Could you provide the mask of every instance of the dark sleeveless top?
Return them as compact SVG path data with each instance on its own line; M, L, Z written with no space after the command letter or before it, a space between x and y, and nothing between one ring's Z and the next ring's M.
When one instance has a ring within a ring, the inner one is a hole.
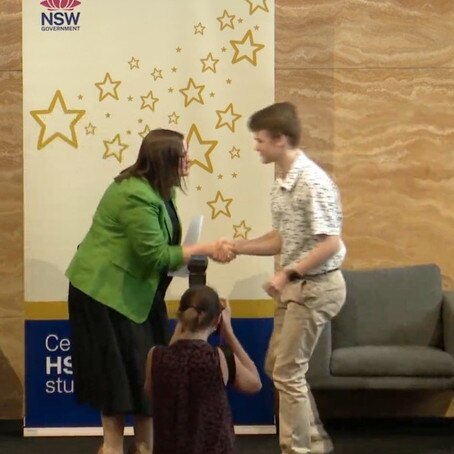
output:
M180 340L168 347L158 346L153 349L151 377L152 381L152 396L154 435L154 454L234 454L234 435L230 409L220 366L218 350L203 340Z

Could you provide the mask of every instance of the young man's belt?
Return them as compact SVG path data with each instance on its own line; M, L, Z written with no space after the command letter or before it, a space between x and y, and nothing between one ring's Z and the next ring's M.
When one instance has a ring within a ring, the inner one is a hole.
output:
M319 273L313 274L308 274L302 275L296 272L297 271L292 271L288 273L288 280L291 282L299 280L304 280L305 278L309 278L321 276L334 272L339 270L339 268L335 268L330 270Z

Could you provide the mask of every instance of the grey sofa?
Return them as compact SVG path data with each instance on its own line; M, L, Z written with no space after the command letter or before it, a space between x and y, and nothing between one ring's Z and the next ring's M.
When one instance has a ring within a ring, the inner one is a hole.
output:
M326 327L310 361L307 379L312 389L454 389L454 292L442 291L440 269L435 265L420 265L397 268L343 271L347 286L347 300L340 313Z

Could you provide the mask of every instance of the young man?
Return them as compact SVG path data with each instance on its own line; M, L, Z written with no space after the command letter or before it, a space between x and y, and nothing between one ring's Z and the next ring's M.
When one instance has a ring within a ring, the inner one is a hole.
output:
M270 375L279 394L280 447L283 454L324 453L332 451L333 446L319 419L318 414L305 378L310 358L325 324L339 312L345 300L346 291L344 279L339 269L345 256L346 250L341 238L342 215L339 195L336 185L322 169L305 155L299 147L300 123L295 107L290 102L272 104L249 117L248 127L254 135L255 147L264 164L275 163L279 175L274 183L271 193L271 204L273 228L269 233L251 240L239 240L235 242L235 253L249 255L280 255L280 268L265 285L265 289L277 302L273 330L265 363L266 372Z

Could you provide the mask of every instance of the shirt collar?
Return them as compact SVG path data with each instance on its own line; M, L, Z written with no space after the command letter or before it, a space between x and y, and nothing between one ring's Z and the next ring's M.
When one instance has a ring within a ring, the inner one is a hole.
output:
M276 180L280 187L285 190L290 191L294 186L302 170L309 160L309 158L301 151L293 163L287 174L285 178L278 177Z

